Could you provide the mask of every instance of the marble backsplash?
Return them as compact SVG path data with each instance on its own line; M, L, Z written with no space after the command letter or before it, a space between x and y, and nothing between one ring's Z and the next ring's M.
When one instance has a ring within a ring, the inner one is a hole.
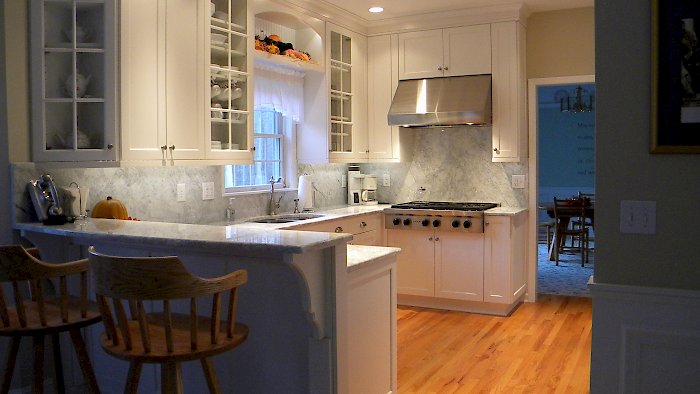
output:
M491 128L479 127L459 127L444 129L417 129L415 133L413 161L404 163L360 164L362 173L378 175L377 197L380 202L399 203L417 199L416 190L421 186L427 189L424 199L439 201L467 201L496 202L509 207L527 207L527 189L512 189L511 175L528 173L527 163L492 163L491 158ZM144 220L185 223L214 223L224 221L229 195L223 195L223 166L102 168L45 168L39 163L13 163L12 182L16 221L32 221L33 209L25 188L29 179L38 179L42 173L50 173L58 186L68 186L72 181L90 188L87 207L91 208L100 200L110 196L121 200L127 207L131 216ZM315 188L314 207L321 209L346 204L347 188L341 187L342 177L347 171L347 164L298 164L298 174L310 174ZM266 215L269 202L269 193L261 192L235 195L236 220ZM276 199L282 194L280 213L293 212L296 189L276 191ZM215 182L215 199L205 201L201 199L201 182ZM177 183L186 184L186 202L176 202ZM391 175L391 187L382 187L382 176L385 172ZM287 183L296 187L296 180Z
M39 163L18 163L13 165L12 193L15 204L15 217L18 222L35 220L32 206L25 188L28 181L39 178L42 173L50 173L58 186L68 187L72 181L83 187L90 187L86 207L91 208L100 200L110 196L123 202L131 216L142 220L200 224L226 221L225 214L229 197L235 197L236 220L266 215L269 204L269 192L248 193L232 196L223 194L223 166L102 168L45 168ZM315 188L315 206L320 208L345 204L346 191L340 187L341 175L346 172L347 166L343 164L303 165L299 168L300 173L312 174ZM293 212L296 189L291 188L275 192L275 200L282 196L279 213ZM201 182L214 182L216 192L213 200L202 201ZM186 184L186 202L176 202L177 183Z
M361 164L361 173L378 175L378 184L377 197L380 202L396 203L417 200L416 190L421 186L426 189L425 200L442 201L458 201L495 202L508 207L528 207L527 189L513 189L511 185L511 175L518 174L528 175L527 159L524 163L494 163L491 159L492 144L490 127L473 127L466 126L443 129L433 128L415 129L413 161L404 163L370 164ZM385 172L391 175L391 187L382 187L382 176Z

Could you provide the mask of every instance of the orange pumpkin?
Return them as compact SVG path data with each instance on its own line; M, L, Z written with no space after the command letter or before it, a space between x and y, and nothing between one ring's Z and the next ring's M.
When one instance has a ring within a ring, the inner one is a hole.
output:
M268 36L269 39L274 41L281 42L281 38L277 35L276 34L272 34Z
M97 203L92 210L91 217L96 218L117 219L122 220L126 220L129 216L126 208L122 202L109 196L105 199L107 200L102 200Z

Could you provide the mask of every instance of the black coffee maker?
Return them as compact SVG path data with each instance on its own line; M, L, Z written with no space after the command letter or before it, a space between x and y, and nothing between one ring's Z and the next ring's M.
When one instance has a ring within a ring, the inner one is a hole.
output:
M64 213L58 191L50 175L44 173L39 180L31 180L27 185L27 190L34 207L35 212L38 220L48 225L56 225L63 224L69 221Z

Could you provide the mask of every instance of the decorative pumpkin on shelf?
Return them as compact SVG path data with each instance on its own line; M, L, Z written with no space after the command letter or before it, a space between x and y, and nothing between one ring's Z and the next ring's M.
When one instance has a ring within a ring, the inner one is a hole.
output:
M311 56L305 52L295 50L292 43L288 43L282 42L280 36L273 34L266 36L261 30L260 34L255 36L255 49L272 54L286 56L293 59L305 61L307 62L311 60Z
M126 208L122 202L109 196L104 200L99 201L94 207L91 214L91 218L101 218L112 219L127 220L129 216Z

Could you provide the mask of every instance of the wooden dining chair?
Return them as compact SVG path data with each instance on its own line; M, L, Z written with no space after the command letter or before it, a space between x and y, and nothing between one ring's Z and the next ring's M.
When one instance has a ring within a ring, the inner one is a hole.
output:
M592 239L590 236L590 232L594 227L594 217L586 215L582 220L575 218L571 220L571 224L572 228L577 229L581 228L583 226L589 228L589 244ZM578 192L577 196L579 199L583 199L586 204L590 206L595 204L595 193L588 193ZM572 236L572 242L571 246L573 247L574 238Z
M556 259L556 265L559 265L559 255L566 249L572 249L580 251L581 255L581 266L583 267L588 259L588 227L582 226L577 228L569 227L571 220L577 220L581 221L585 220L585 214L586 202L582 199L573 199L561 200L554 197L555 235L558 245L554 246L559 248ZM566 236L576 238L579 243L579 247L566 247Z
M21 337L31 337L33 341L34 363L33 361L34 374L32 388L32 393L42 393L44 382L44 343L46 335L50 337L52 343L55 374L55 385L57 392L65 392L65 387L60 350L59 334L68 331L75 348L85 381L87 390L92 393L100 393L80 329L99 322L101 318L96 304L88 301L88 273L89 263L87 259L60 264L50 264L39 260L36 249L27 250L17 244L10 246L0 246L0 336L11 337L9 354L0 389L0 393L7 393L10 387L20 343ZM79 296L75 297L68 294L68 283L73 281L72 276L79 280ZM11 297L5 298L2 283L11 283ZM58 294L52 296L54 285L51 280L58 280Z
M200 359L210 393L219 393L220 389L211 357L230 350L242 343L248 336L248 327L236 321L237 288L247 282L247 271L239 270L218 278L206 279L191 275L177 257L116 257L97 253L94 247L89 247L89 255L95 278L97 299L103 318L105 330L100 339L103 349L110 355L130 362L125 393L136 393L143 363L156 363L161 365L161 388L163 393L182 393L181 362ZM189 300L189 313L173 313L170 303L175 300ZM198 301L210 297L212 306L209 315L198 315ZM143 301L152 301L152 310L147 312ZM222 320L222 305L228 297Z

